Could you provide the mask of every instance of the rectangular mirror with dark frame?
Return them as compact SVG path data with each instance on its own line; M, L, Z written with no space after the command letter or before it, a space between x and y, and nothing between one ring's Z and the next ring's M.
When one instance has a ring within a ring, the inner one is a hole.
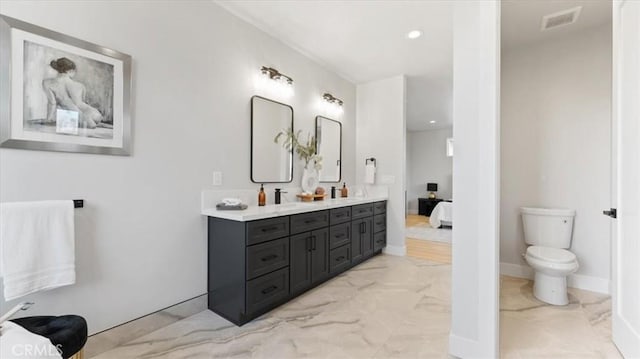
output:
M320 182L341 182L342 138L341 123L337 121L321 116L316 116L316 131L315 135L317 140L316 147L316 151L322 158L322 169L319 178Z
M293 181L293 151L285 149L281 144L274 142L274 138L281 130L289 128L293 129L293 108L288 105L258 96L252 96L251 101L251 181L255 183L284 183Z

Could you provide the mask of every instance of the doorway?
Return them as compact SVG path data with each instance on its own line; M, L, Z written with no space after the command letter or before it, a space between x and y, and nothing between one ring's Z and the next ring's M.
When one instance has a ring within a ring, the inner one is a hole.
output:
M453 123L451 106L444 105L452 95L452 80L449 74L442 74L443 80L434 82L431 78L407 77L407 127L406 140L407 196L407 213L405 225L406 235L405 242L408 256L445 264L451 264L453 155L451 144L453 133ZM431 88L431 93L435 92L443 96L443 100L430 96L430 101L424 101L426 82ZM429 108L435 106L429 102L439 102L438 111L429 111ZM438 91L433 90L434 86Z
M612 15L610 2L575 1L555 2L524 2L508 1L502 3L501 110L501 228L500 259L501 263L500 346L502 356L525 356L556 357L601 355L607 357L620 356L611 340L611 302L609 296L611 241L609 219L601 215L611 202L611 143ZM575 211L571 243L568 248L560 244L544 243L544 247L556 248L576 257L580 267L568 276L568 305L558 306L549 304L533 294L534 271L523 255L533 242L525 243L521 207L567 208Z

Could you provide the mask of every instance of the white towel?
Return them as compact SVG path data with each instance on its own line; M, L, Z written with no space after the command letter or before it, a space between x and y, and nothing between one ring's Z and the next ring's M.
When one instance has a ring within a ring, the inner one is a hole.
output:
M12 322L4 322L2 325L0 340L0 358L4 359L23 358L62 358L57 349L48 338L32 333L20 326Z
M75 271L74 206L71 200L61 201L23 202L5 203L0 204L0 272L4 280L4 296L7 301L41 290L50 289L75 283Z
M365 167L365 176L364 183L369 184L374 184L375 182L376 166L372 163L368 163Z

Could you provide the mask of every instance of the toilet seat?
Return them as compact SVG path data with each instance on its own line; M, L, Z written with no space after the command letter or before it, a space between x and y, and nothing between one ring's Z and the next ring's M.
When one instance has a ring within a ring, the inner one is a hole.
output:
M575 254L567 250L556 248L547 247L539 246L531 246L527 248L526 255L533 258L543 261L554 263L570 263L576 261L576 257Z

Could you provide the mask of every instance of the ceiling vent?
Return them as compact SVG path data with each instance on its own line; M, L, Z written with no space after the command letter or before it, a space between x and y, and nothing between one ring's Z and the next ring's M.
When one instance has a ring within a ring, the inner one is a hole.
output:
M577 7L566 10L543 16L541 26L541 31L549 30L550 29L572 24L576 22L582 10L582 6Z

